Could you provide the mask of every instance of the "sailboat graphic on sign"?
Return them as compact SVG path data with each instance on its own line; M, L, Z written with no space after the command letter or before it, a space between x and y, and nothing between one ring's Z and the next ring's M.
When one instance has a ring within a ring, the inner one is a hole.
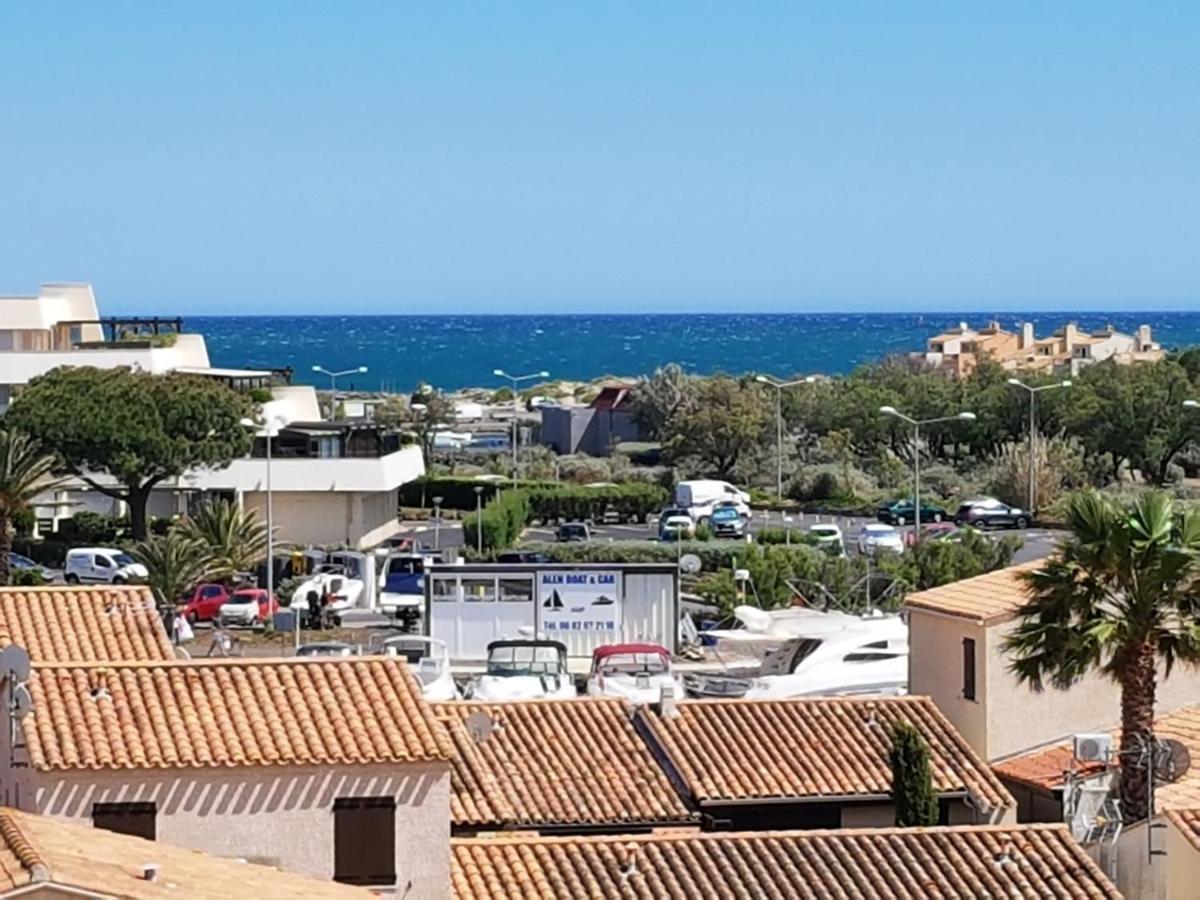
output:
M564 608L564 604L557 589L552 591L551 596L546 599L543 604L544 608L551 609L560 610Z

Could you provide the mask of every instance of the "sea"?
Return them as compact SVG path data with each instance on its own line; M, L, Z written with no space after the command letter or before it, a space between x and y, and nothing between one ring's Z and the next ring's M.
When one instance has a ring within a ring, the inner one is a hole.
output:
M367 367L367 373L340 377L338 388L408 392L422 382L444 390L503 385L493 370L500 369L517 376L546 371L551 379L587 381L604 376L636 376L673 362L696 374L757 372L780 377L811 374L839 375L887 356L922 349L927 338L964 321L979 328L992 319L1017 332L1022 322L1033 322L1040 337L1071 321L1088 330L1110 325L1130 334L1141 324L1151 325L1154 339L1170 350L1200 344L1200 311L1147 313L1007 313L998 317L963 313L542 315L242 316L187 317L185 330L204 334L213 366L251 368L292 367L295 382L327 387L330 379L313 371L314 365L335 371Z

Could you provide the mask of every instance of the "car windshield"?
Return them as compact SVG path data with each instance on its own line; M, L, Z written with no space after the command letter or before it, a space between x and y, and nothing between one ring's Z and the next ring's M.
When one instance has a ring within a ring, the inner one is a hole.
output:
M240 591L234 593L230 598L229 602L237 604L248 604L261 600L259 593L254 591Z
M121 566L131 565L135 563L135 560L127 554L123 553L116 553L113 557L116 563Z
M489 653L487 664L487 674L496 676L551 675L564 674L564 667L556 646L518 645L493 648Z
M586 536L586 527L581 524L568 524L560 527L559 532L560 534L568 536Z
M297 651L296 655L301 656L347 656L351 655L351 650L348 646L330 645L311 645L307 646L303 646Z
M600 663L598 670L601 674L606 676L622 674L634 675L643 673L654 675L665 674L668 670L669 662L663 654L650 652L652 653L620 653L605 657Z

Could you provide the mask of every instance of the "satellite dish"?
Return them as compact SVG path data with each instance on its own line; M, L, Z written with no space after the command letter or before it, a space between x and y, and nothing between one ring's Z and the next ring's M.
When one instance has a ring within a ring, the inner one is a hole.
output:
M465 721L466 728L473 741L478 744L487 741L495 727L489 715L480 709L469 714Z
M1155 742L1154 766L1154 778L1157 783L1173 783L1177 781L1190 769L1190 752L1187 746L1175 739L1166 739Z
M11 645L0 651L0 677L10 678L17 683L23 683L28 679L30 672L30 660L27 652L21 646Z
M702 562L699 556L692 554L685 554L679 560L679 567L682 572L686 574L696 574L700 572L702 568Z
M26 685L20 684L13 690L10 702L10 713L13 718L17 720L21 719L33 710L33 699Z

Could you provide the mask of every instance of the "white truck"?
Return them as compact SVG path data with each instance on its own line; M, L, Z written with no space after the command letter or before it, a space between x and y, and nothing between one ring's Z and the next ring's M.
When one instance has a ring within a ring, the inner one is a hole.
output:
M750 495L725 481L713 480L691 480L677 483L675 491L675 505L686 510L696 523L706 521L711 515L716 505L732 505L744 518L750 515Z

